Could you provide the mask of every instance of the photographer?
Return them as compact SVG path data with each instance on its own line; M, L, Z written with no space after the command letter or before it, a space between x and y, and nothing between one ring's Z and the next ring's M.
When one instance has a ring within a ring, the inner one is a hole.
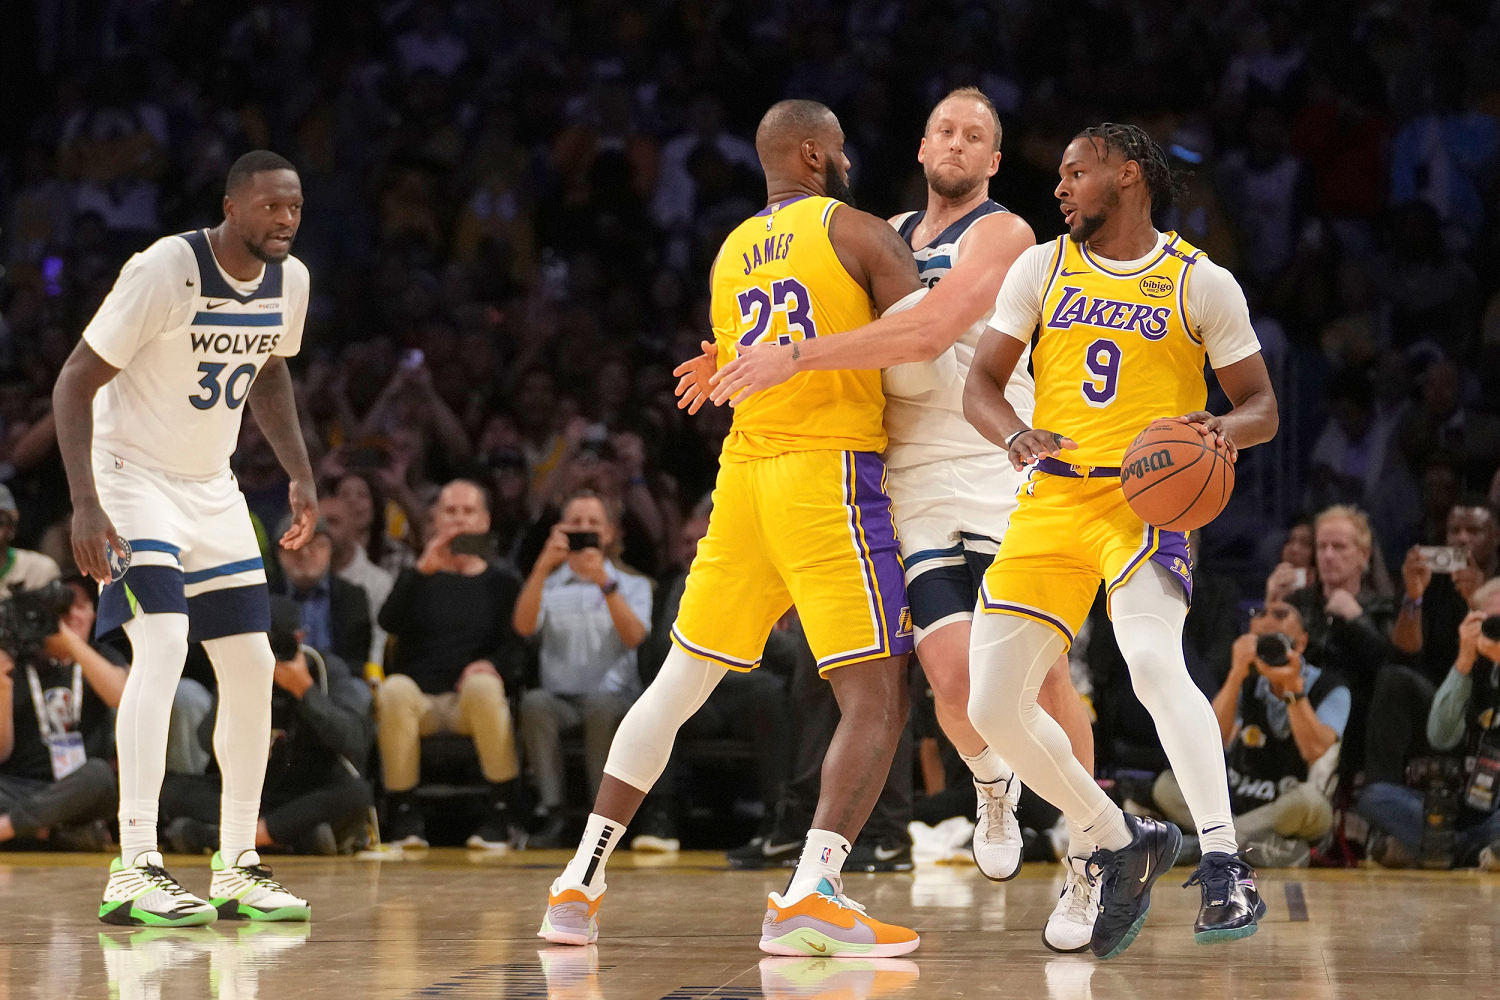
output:
M1469 612L1469 600L1480 585L1495 574L1500 535L1494 514L1482 498L1465 498L1451 508L1446 519L1445 547L1415 546L1407 553L1402 570L1404 591L1399 613L1391 629L1391 642L1405 662L1385 665L1377 676L1369 715L1365 759L1366 783L1402 783L1407 757L1427 751L1423 735L1435 691L1457 656L1458 627Z
M363 830L373 799L369 783L361 776L357 765L367 759L374 740L369 689L340 657L306 644L299 609L293 598L272 595L269 639L275 659L269 758L262 796L262 813L255 830L255 847L328 855L338 853L341 844L352 845ZM221 790L218 776L168 774L163 785L160 808L168 822L165 837L175 852L195 854L213 850L219 842L218 820ZM199 729L199 740L206 748L212 744L212 712Z
M384 680L376 692L378 736L389 803L389 842L410 847L426 846L425 822L413 793L421 777L421 737L439 732L452 732L473 738L483 775L490 784L490 811L466 843L478 849L501 850L508 848L510 798L519 769L507 690L516 690L525 650L509 626L518 588L516 576L507 566L490 561L490 514L485 490L469 479L455 479L444 486L434 506L428 543L415 566L402 569L379 615L379 622L396 641Z
M1412 865L1500 868L1500 812L1496 811L1500 777L1500 645L1500 579L1491 579L1473 592L1473 609L1456 629L1457 654L1433 701L1425 733L1437 756L1413 760L1408 783L1378 782L1366 786L1357 803L1357 811L1373 826L1368 855L1383 867L1406 867Z
M598 495L585 489L569 497L516 601L513 621L516 632L523 637L540 636L540 688L526 691L521 704L521 735L538 789L538 810L544 822L528 842L533 846L561 846L566 841L563 816L564 790L561 736L582 727L590 795L596 794L614 732L640 689L635 649L646 639L653 603L651 581L614 559L619 550L619 512Z
M5 628L0 636L0 841L49 835L52 842L103 850L109 848L107 829L101 822L114 814L118 799L114 773L109 761L113 747L112 709L118 705L128 671L111 650L98 651L88 643L96 615L90 592L82 580L14 593L0 609Z
M1211 702L1224 740L1237 842L1242 850L1256 850L1252 859L1257 867L1288 867L1308 864L1311 843L1323 837L1332 826L1332 807L1327 793L1350 708L1350 691L1334 674L1306 662L1308 635L1298 610L1286 601L1276 601L1254 612L1248 633L1239 637L1231 647L1229 676ZM1160 809L1175 822L1191 823L1191 816L1174 775L1169 771L1160 775L1152 792Z

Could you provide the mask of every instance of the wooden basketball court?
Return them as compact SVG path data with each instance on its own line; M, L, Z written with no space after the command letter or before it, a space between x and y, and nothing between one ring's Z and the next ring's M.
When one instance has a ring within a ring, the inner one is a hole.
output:
M915 873L849 877L846 890L884 920L908 923L923 934L922 946L905 960L769 959L756 948L766 892L782 887L787 873L726 871L722 854L694 853L637 859L624 850L613 859L599 946L556 948L535 937L547 884L569 856L563 852L525 852L496 858L444 848L387 860L272 858L278 877L314 904L311 925L218 924L208 928L164 931L106 927L95 918L108 858L102 855L12 854L0 859L0 999L234 1000L512 998L587 1000L1010 997L1032 1000L1181 1000L1207 998L1466 1000L1500 996L1500 877L1470 873L1300 870L1267 873L1260 881L1270 909L1257 937L1214 947L1195 946L1191 929L1199 892L1177 888L1192 870L1181 867L1158 883L1147 926L1127 954L1106 963L1085 955L1056 955L1043 948L1039 933L1061 884L1060 866L1030 865L1010 884L992 885L971 867L919 866ZM205 891L207 857L167 859L188 888Z

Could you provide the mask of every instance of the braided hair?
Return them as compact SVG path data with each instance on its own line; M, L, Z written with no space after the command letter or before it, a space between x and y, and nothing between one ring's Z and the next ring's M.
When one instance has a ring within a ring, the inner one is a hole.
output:
M1106 122L1082 130L1074 137L1088 139L1091 143L1102 142L1107 149L1113 149L1127 159L1137 162L1147 182L1152 211L1158 212L1170 207L1183 190L1179 172L1174 170L1162 148L1141 128L1129 124Z

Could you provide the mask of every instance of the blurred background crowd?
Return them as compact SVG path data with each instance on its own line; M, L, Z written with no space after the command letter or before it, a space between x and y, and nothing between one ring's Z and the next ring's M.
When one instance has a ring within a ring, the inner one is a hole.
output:
M707 269L724 234L764 203L751 137L763 109L787 95L823 100L842 118L859 206L886 216L926 201L916 152L927 110L953 87L975 83L994 100L1004 125L1004 157L991 193L1049 239L1062 231L1052 194L1059 151L1080 127L1111 118L1143 124L1187 175L1187 196L1158 226L1176 229L1239 277L1282 404L1280 436L1243 456L1231 508L1198 538L1200 683L1211 698L1236 675L1231 645L1274 603L1296 606L1317 665L1339 673L1352 695L1334 804L1341 817L1367 783L1366 724L1383 697L1409 705L1408 744L1376 781L1404 784L1407 760L1429 754L1427 707L1470 640L1458 633L1478 589L1494 573L1500 481L1500 3L1488 0L1286 3L1269 0L1126 0L1060 5L1032 0L899 0L374 2L169 0L90 4L37 0L9 11L0 57L0 476L14 550L41 551L69 575L68 496L51 423L49 393L59 367L129 255L164 234L217 223L227 166L247 148L274 148L298 165L307 204L295 251L314 276L308 327L294 373L324 505L326 557L284 569L276 586L303 607L304 640L369 678L382 730L381 677L417 673L412 649L449 659L420 693L439 697L485 652L504 682L484 738L457 708L417 712L416 739L446 729L479 744L480 783L513 814L478 820L481 844L561 837L559 775L545 747L579 729L588 774L618 715L663 653L663 610L699 536L728 410L677 411L670 372L707 335ZM1101 776L1144 801L1161 766L1102 623L1075 652L1076 672L1099 712ZM410 589L463 566L423 559L439 523L494 536L482 559L493 629L462 650L432 640L442 601ZM246 420L234 468L267 538L286 514L286 480L253 420ZM632 607L642 631L567 601L559 573L656 581ZM735 808L765 834L774 812L776 760L756 759ZM581 501L572 528L596 532L609 570L548 554L555 522ZM918 716L916 783L934 793L945 780ZM364 590L363 632L338 614L333 577ZM1435 572L1415 545L1463 547L1461 572ZM787 720L776 717L757 735L725 725L704 737L753 744ZM599 634L561 634L547 594ZM514 609L537 574L551 586L529 620ZM394 736L380 732L381 763L355 769L389 784ZM1344 550L1323 534L1348 524Z

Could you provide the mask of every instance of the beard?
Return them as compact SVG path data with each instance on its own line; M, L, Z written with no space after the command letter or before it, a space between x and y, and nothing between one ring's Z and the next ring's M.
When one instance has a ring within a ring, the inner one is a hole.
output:
M1076 221L1069 229L1069 237L1074 243L1081 244L1088 241L1107 221L1110 211L1118 206L1119 202L1118 188L1112 187L1106 193L1102 209L1093 216L1085 216L1080 212Z
M946 177L939 174L935 168L924 166L924 175L930 189L942 197L951 201L961 201L969 195L986 179L966 176Z
M825 192L826 196L842 202L852 207L856 207L851 188L846 178L840 175L835 171L832 161L828 160L825 165Z
M264 243L257 243L247 238L243 241L246 249L252 256L264 263L278 262L286 259L289 255L294 241L290 241L285 251L278 254L273 254L266 249Z

